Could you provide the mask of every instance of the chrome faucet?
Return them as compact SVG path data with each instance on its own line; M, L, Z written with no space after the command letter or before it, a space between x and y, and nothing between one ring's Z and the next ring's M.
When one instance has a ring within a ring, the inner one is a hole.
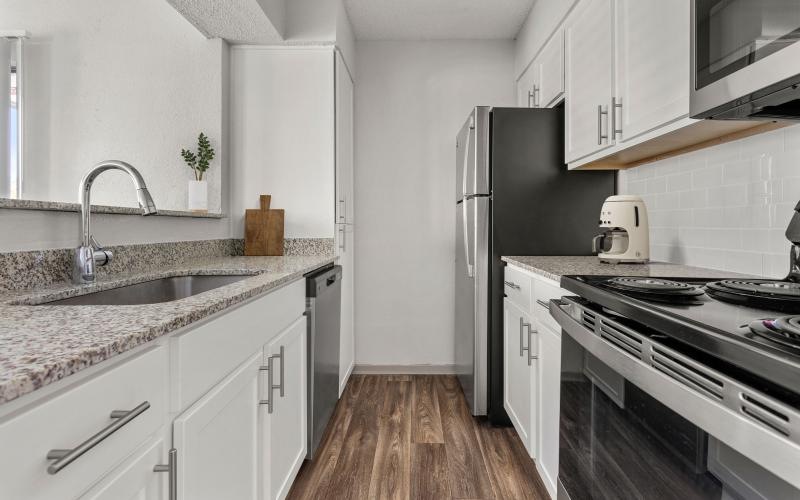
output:
M91 219L91 205L90 196L93 183L100 174L107 170L120 170L127 173L131 177L136 189L139 206L144 216L158 213L142 176L139 171L129 164L121 161L109 160L95 165L81 180L79 188L79 196L81 207L81 218L80 231L81 245L75 251L73 271L73 281L78 284L91 283L96 280L95 265L103 266L109 263L113 257L113 253L99 245L92 235L90 227Z

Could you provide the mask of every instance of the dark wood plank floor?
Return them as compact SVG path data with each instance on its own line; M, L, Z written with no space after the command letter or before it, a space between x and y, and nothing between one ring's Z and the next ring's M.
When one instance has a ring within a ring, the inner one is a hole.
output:
M436 500L549 499L532 461L512 428L498 428L471 416L457 379L450 376L363 376L353 375L339 402L314 460L303 465L289 495L289 500L310 499L425 499Z

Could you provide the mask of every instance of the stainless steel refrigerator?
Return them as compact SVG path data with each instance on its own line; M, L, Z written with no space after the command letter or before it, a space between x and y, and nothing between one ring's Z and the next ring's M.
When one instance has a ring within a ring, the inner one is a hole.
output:
M564 108L544 109L475 107L457 135L455 301L455 353L457 374L473 415L486 415L495 424L509 423L503 407L502 378L503 255L591 255L591 239L596 234L600 209L605 198L615 193L616 174L608 171L568 171L564 162Z

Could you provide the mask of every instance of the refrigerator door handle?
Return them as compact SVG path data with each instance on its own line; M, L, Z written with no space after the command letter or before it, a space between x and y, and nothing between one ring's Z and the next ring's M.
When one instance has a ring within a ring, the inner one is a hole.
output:
M464 240L464 245L465 259L467 270L467 274L469 278L474 278L474 266L471 264L469 247L470 241L469 235L468 212L467 204L469 199L465 198L462 202L462 216Z
M465 140L464 147L463 166L464 164L462 175L462 195L465 201L466 201L468 194L473 194L467 192L468 180L470 170L469 161L468 163L470 149L475 128L474 123L474 118L470 116L470 123Z

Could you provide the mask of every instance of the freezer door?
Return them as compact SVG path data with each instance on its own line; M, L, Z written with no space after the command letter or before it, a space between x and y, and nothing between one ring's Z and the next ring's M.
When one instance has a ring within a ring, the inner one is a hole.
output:
M456 163L457 167L456 184L456 202L474 195L484 195L489 194L489 107L475 107L457 135L456 148Z
M456 226L457 244L455 271L455 350L456 372L473 415L485 415L487 395L488 303L488 249L489 197L474 197L457 204Z
M474 164L474 157L472 144L474 144L474 113L471 113L459 132L456 141L456 164L457 168L456 183L456 202L463 200L468 189L470 173L469 165Z

